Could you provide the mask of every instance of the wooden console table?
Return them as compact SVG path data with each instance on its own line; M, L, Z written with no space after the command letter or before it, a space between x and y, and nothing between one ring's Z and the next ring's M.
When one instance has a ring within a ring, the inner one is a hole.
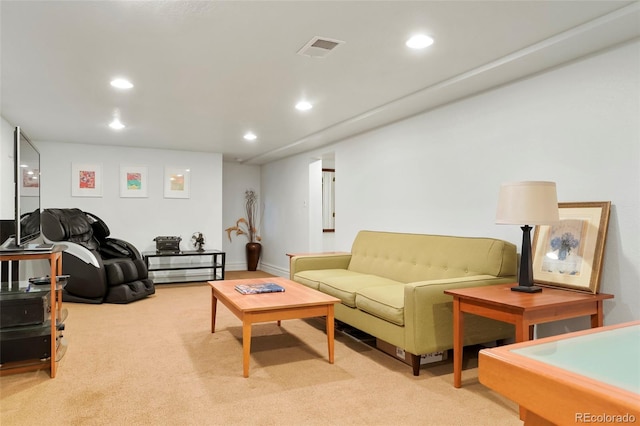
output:
M588 315L591 317L591 328L603 327L603 301L615 297L609 294L590 294L554 288L544 287L542 293L526 293L510 291L511 287L518 284L510 283L504 284L447 290L443 293L453 296L454 360L454 387L461 388L462 359L463 353L464 313L469 313L513 324L515 325L515 337L516 343L533 339L533 325Z

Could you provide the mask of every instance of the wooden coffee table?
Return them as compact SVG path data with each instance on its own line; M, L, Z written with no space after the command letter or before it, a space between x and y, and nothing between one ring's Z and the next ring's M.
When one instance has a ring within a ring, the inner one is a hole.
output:
M253 323L276 321L280 325L280 320L296 319L325 316L329 363L334 364L334 304L339 303L338 299L284 278L276 277L269 278L213 281L208 282L212 290L212 304L211 333L215 332L216 313L218 300L224 304L232 313L242 321L243 327L242 339L243 343L243 377L249 377L250 348L251 344L251 327ZM260 294L244 295L235 290L235 284L247 284L266 283L273 282L285 288L285 292Z

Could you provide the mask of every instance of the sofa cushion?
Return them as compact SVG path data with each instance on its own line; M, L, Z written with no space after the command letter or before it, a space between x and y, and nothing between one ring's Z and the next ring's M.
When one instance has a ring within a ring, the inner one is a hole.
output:
M318 290L320 281L332 277L351 276L356 275L360 276L361 274L344 269L321 269L317 270L307 270L294 274L294 280L299 283L303 284L314 289Z
M515 246L504 241L488 238L461 237L367 231L360 231L354 241L351 252L352 254L348 269L357 272L376 275L405 283L430 280L462 277L478 275L491 275L497 277L513 276L517 261Z
M391 285L389 286L382 286L368 287L358 290L355 300L356 307L361 310L375 316L403 327L404 325L404 285Z
M342 276L327 277L320 282L318 289L323 292L332 296L339 298L344 305L354 308L356 307L356 295L358 291L365 288L372 287L396 285L401 288L404 287L402 283L389 279L373 275L355 273L351 271L351 274Z

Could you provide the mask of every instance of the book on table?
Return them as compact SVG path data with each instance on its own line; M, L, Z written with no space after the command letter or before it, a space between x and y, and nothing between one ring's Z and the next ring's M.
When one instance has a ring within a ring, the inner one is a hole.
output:
M259 283L255 284L239 284L234 287L239 292L243 294L257 294L279 292L284 292L285 290L283 287L275 283Z

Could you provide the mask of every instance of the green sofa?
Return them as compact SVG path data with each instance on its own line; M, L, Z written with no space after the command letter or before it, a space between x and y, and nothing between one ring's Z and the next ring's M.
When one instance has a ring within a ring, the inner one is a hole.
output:
M366 231L360 231L353 242L351 254L308 254L291 257L290 279L340 299L341 303L336 305L334 318L402 349L411 354L413 374L419 375L420 355L453 349L452 297L443 293L446 289L483 286L516 281L517 248L509 242L495 239ZM513 337L515 329L508 324L468 314L465 318L464 345L480 344Z

